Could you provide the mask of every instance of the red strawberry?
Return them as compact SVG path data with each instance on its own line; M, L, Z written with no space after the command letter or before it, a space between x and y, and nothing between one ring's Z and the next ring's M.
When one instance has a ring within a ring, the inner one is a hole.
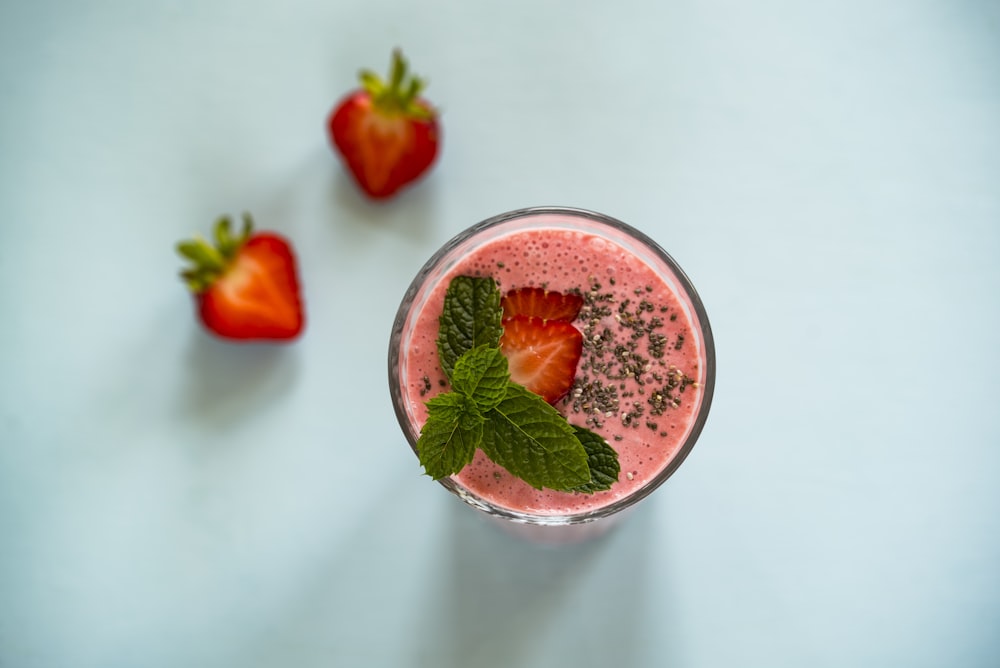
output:
M394 51L389 82L385 82L372 72L364 70L359 76L363 88L348 94L337 106L328 118L327 127L330 138L358 184L367 195L375 199L390 198L401 188L419 178L431 165L437 156L440 140L436 109L419 96L424 86L424 80L407 76L407 65L398 49Z
M240 235L232 235L229 217L220 218L215 227L215 246L200 238L178 244L177 251L194 264L181 274L195 295L201 321L208 330L223 338L245 340L286 340L296 338L303 329L304 319L295 257L288 241L273 232L252 232L252 218L244 214L244 225Z
M582 352L582 334L572 324L555 320L544 321L540 318L517 315L503 322L504 331L500 341L500 349L507 358L512 381L543 397L549 404L554 404L566 394L572 385Z
M583 304L583 299L581 295L570 293L565 294L534 287L527 287L511 290L501 299L504 320L520 315L558 321L571 322L578 316Z

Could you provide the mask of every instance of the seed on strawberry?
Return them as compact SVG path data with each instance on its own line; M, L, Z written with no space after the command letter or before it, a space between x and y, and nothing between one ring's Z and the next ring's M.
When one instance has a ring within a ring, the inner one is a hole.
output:
M250 215L244 215L244 225L240 233L233 235L229 217L220 218L215 227L215 246L200 238L179 243L177 247L179 254L192 262L192 266L180 274L194 294L200 319L208 331L222 338L241 340L288 340L296 338L305 326L295 257L290 242L273 232L254 232Z
M430 168L438 153L440 141L437 111L420 96L425 84L422 79L408 75L406 62L397 48L393 54L390 76L388 83L366 69L359 74L361 88L350 93L338 103L326 121L329 138L362 191L372 199L385 199L393 196L403 187L417 180Z
M571 388L582 352L582 334L572 325L566 322L522 315L516 315L505 320L503 324L504 330L499 346L508 361L511 381L521 385L553 404L566 395Z

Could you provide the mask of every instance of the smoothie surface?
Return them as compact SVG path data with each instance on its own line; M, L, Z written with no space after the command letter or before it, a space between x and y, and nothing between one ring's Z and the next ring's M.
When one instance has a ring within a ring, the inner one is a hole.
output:
M666 267L656 270L624 246L601 235L578 230L554 227L516 230L476 246L451 266L427 297L415 319L406 348L402 375L407 413L418 428L427 419L426 400L450 388L439 362L436 344L439 318L450 279L458 275L494 277L501 292L529 286L582 294L586 302L574 324L584 335L584 348L571 391L554 406L571 422L597 432L618 452L622 472L611 490L588 495L535 489L493 463L479 450L474 461L453 478L459 485L492 504L520 512L547 515L566 515L600 508L644 486L669 464L684 442L699 405L704 361L699 337L694 334L687 304L663 277Z

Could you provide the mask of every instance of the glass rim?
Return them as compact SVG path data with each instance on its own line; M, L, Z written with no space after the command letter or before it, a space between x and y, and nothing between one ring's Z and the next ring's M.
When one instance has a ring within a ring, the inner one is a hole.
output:
M615 515L633 506L647 497L673 475L691 452L706 423L714 393L716 366L714 340L708 317L700 297L688 276L668 252L644 232L613 217L587 209L561 206L540 206L517 209L493 216L462 230L440 247L422 266L403 295L392 326L388 359L389 386L394 412L412 450L416 454L416 438L411 421L403 404L403 393L399 379L399 371L402 333L413 302L429 274L458 246L479 233L512 221L535 216L556 215L582 219L611 228L642 244L671 270L680 290L689 302L697 320L697 328L701 333L704 358L704 384L699 407L686 437L678 450L660 472L642 487L604 506L583 512L554 515L522 512L499 506L479 497L450 478L442 478L437 482L471 506L492 516L518 523L548 526L561 526L586 523Z

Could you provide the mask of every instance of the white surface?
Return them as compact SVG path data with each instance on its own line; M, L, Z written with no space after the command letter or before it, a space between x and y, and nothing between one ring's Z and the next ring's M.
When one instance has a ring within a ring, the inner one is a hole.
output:
M0 667L259 666L993 666L1000 660L1000 429L997 418L1000 306L1000 10L988 1L778 2L388 2L37 2L0 7ZM591 208L620 218L657 238L691 275L709 310L719 352L715 406L702 439L680 471L617 532L582 549L540 549L493 531L421 474L394 421L384 378L387 337L398 299L425 257L460 229L504 210L546 203ZM216 215L246 211L293 238L299 250L310 320L305 338L289 348L237 347L211 340L196 327L172 248L177 240L208 229ZM390 204L371 206L356 193L326 145L323 118L363 65L383 71L396 44L431 81L429 96L443 108L445 149L431 177Z

